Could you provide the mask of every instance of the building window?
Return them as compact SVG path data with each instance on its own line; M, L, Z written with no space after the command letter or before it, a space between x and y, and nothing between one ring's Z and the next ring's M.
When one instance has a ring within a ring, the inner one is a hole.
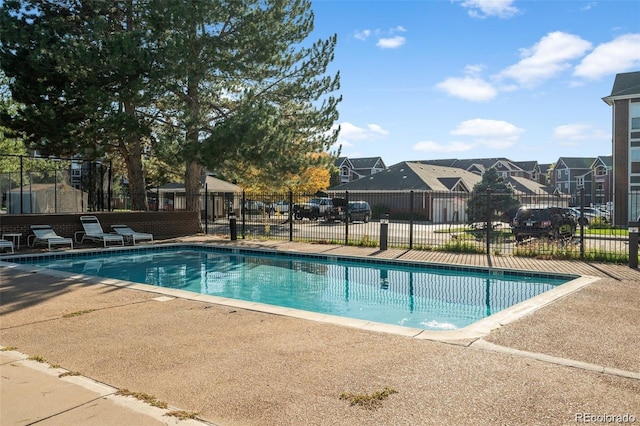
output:
M631 148L629 158L630 156L630 172L633 174L640 174L640 148Z
M584 177L577 177L576 179L576 183L578 187L580 187L584 186Z
M640 129L640 103L635 102L630 104L630 116L631 128L632 130L636 130Z

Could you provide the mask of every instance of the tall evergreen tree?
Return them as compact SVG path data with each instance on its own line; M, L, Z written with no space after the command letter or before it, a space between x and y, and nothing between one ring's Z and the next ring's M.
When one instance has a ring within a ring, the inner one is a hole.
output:
M175 60L164 62L164 78L160 80L165 95L161 102L161 115L165 126L161 131L180 143L182 157L186 165L185 180L188 210L199 210L199 179L204 167L231 176L246 165L262 168L276 175L288 172L299 173L314 162L320 164L328 162L325 156L311 156L307 154L324 152L335 142L338 130L330 130L338 116L337 105L341 99L328 95L339 88L339 77L325 75L336 44L336 37L304 45L313 28L313 14L308 0L235 0L166 2L158 0L151 9L158 13L152 19L158 37L154 43L159 56Z
M328 95L339 88L339 77L324 75L333 57L336 36L309 44L306 40L313 28L313 14L308 0L121 0L7 0L0 9L0 60L3 69L11 79L9 86L14 100L23 105L16 114L0 116L0 122L22 136L28 144L46 154L67 155L80 153L97 157L116 153L122 156L127 166L133 209L146 209L146 202L142 155L145 144L156 144L157 153L171 153L169 160L179 159L184 163L188 210L199 211L199 179L205 167L223 172L236 170L246 164L270 170L274 173L302 171L312 163L329 163L325 156L307 154L325 152L337 139L337 130L330 130L337 117L338 98Z
M134 210L146 210L145 184L142 163L143 145L150 142L153 119L149 113L153 95L148 89L148 82L152 76L150 51L146 48L144 36L148 30L145 25L145 9L138 1L84 0L52 1L41 0L11 0L5 2L0 10L0 62L4 71L10 79L9 86L13 99L22 105L15 114L0 114L0 123L22 137L29 146L46 155L68 156L73 155L94 159L120 154L127 167L129 190Z

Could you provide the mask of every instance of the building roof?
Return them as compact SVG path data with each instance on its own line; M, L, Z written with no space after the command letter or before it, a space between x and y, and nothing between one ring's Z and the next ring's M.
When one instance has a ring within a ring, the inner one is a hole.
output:
M592 164L597 159L594 157L560 157L556 164L556 169L560 163L563 163L567 168L572 169L590 169Z
M533 180L523 177L508 176L505 181L510 184L516 194L540 194L544 193L553 194L555 189L549 186L543 185Z
M475 171L482 173L489 168L494 167L499 163L502 165L502 169L507 169L511 171L520 170L530 172L535 170L537 165L537 161L524 161L516 162L503 157L497 157L495 158L456 159L423 160L419 161L420 163L440 166L460 168L469 171Z
M339 168L343 166L347 162L349 166L351 166L351 162L349 158L347 157L339 157L334 161L334 165Z
M636 72L620 73L616 75L610 96L602 98L607 104L612 105L614 100L618 98L626 98L636 96L640 96L640 71L636 71Z
M355 169L370 169L376 166L377 163L381 163L384 167L384 163L380 157L367 157L365 158L351 158L349 159Z
M613 166L613 156L599 156L595 159L594 164L594 166L596 162L601 162L604 166L608 168L612 168Z
M402 162L392 166L381 172L330 188L332 191L345 190L397 191L422 190L448 191L460 184L468 190L472 190L474 185L481 180L480 176L458 168L446 167L425 164L414 162Z
M533 171L538 167L539 169L539 165L537 161L513 161L512 163L521 169L525 171Z
M207 192L222 192L229 193L242 192L242 188L239 186L234 184L214 177L215 176L208 175L205 177L201 177L200 181L201 183L201 191L205 191L205 183ZM177 183L170 183L160 186L159 189L162 192L170 192L174 191L178 192L182 192L186 189L183 183Z

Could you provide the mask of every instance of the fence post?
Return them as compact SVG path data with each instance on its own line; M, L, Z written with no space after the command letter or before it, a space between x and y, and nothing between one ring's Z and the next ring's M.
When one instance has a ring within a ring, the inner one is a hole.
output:
M628 227L629 235L629 267L636 269L638 268L638 254L639 234L639 230L640 222L629 222L629 229Z
M244 189L242 192L242 198L241 202L240 211L242 219L242 238L245 239L246 237L246 224L245 217L246 211L245 207L246 203L246 194ZM230 221L231 223L231 219L230 217Z
M108 193L107 194L108 211L113 211L112 204L112 160L109 160L108 176L107 189Z
M488 256L491 252L490 249L490 239L492 227L491 199L491 189L487 188L486 211L486 252Z
M410 210L409 223L409 249L411 250L413 247L413 238L414 224L413 220L414 216L414 192L412 189L410 192L409 206Z
M57 210L58 205L57 198L58 189L57 182L57 174L58 170L57 161L56 163L56 167L54 171L54 213L55 213L59 212Z
M23 202L23 185L24 187L23 178L23 171L24 173L23 166L23 157L22 155L18 158L20 158L20 192L19 190L20 196L19 200L20 204L20 213L24 215Z
M205 183L204 205L205 224L205 228L204 231L205 235L208 234L208 185L209 184Z
M289 235L289 241L292 242L293 240L293 222L294 218L293 213L293 194L292 190L289 190L288 201L289 204L288 211Z
M580 201L580 217L579 222L581 222L580 231L580 259L584 259L585 252L584 237L584 216L585 198L585 194L584 187L579 189Z
M348 245L349 225L349 195L348 191L345 191L345 236L344 245L346 246Z

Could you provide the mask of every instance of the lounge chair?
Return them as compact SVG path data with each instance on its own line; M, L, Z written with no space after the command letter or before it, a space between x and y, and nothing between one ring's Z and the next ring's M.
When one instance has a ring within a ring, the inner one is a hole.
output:
M0 239L0 249L5 248L9 248L11 251L11 253L14 253L14 243L11 241L3 239Z
M27 237L27 245L30 247L34 247L36 243L47 244L49 250L51 250L52 245L70 245L71 249L73 249L73 242L72 238L62 237L57 234L51 227L50 225L31 225L31 230L34 234Z
M121 235L105 233L102 228L98 219L94 216L81 216L80 218L84 231L79 231L75 233L75 240L79 243L83 243L85 239L97 242L102 242L105 248L108 242L120 243L124 247L124 240ZM81 236L79 240L77 239Z
M118 234L123 236L126 241L131 241L134 246L137 241L142 241L147 240L153 242L153 235L149 233L136 232L126 225L111 225L112 229Z

